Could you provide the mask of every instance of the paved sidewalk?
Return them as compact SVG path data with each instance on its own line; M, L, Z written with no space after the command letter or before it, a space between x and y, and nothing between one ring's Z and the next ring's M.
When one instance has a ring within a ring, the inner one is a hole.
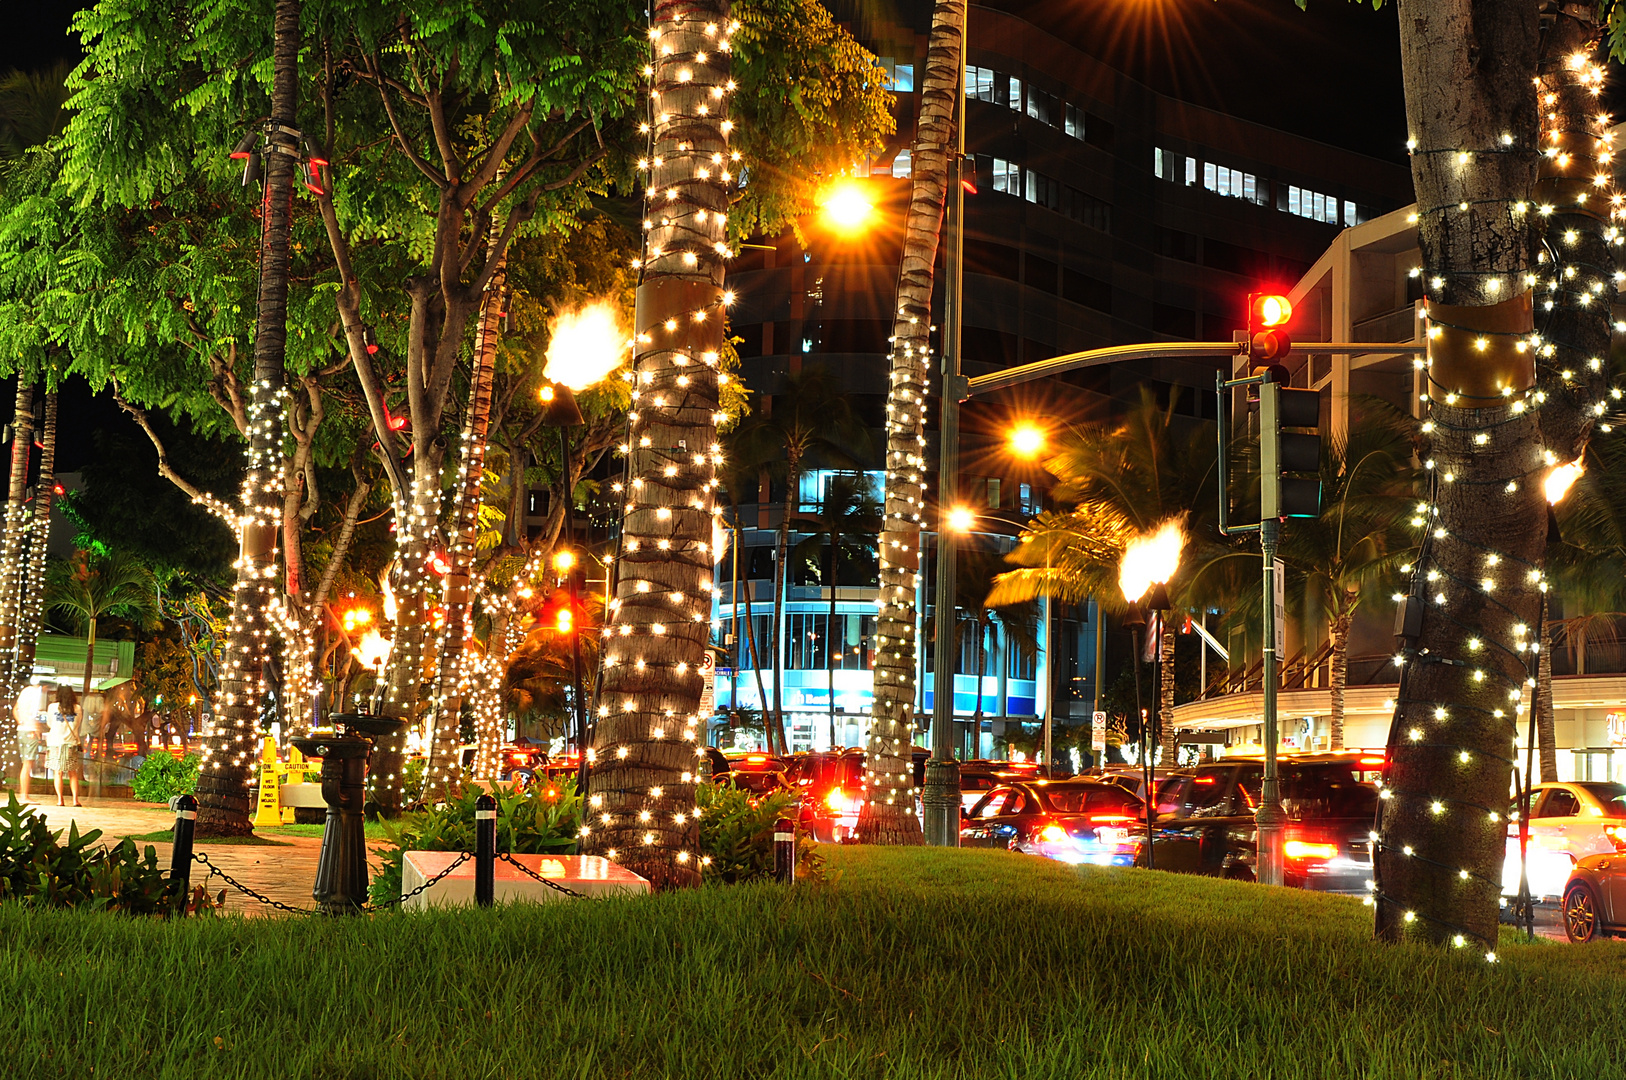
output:
M202 837L194 843L196 851L207 855L211 862L246 886L284 904L306 909L315 905L311 895L320 849L319 837L265 835L279 846L221 844ZM52 793L42 803L37 792L30 792L32 808L45 817L51 828L66 831L71 822L82 832L101 828L107 841L171 829L175 818L166 806L125 800L103 799L96 805L57 807ZM206 884L213 894L226 887L225 912L250 915L284 914L227 886L217 877L206 882L210 870L201 864L193 864L192 884ZM153 847L161 865L168 867L173 845L151 841L136 841L138 848Z

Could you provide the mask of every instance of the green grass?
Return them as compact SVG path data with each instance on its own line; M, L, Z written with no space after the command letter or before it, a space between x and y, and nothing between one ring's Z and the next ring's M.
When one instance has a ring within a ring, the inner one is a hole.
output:
M257 833L268 836L288 836L321 837L325 826L321 824L286 824L274 828L256 829ZM381 840L386 838L385 825L377 820L364 821L364 835L367 840Z
M276 840L262 835L255 835L197 838L194 842L195 848L200 849L221 846L295 846L285 841ZM173 828L141 834L132 835L127 838L135 842L174 843Z
M832 849L827 885L711 889L651 898L323 921L225 918L176 924L0 905L0 976L7 988L7 1076L437 1077L922 1078L1419 1078L1608 1077L1625 1073L1626 944L1505 946L1498 965L1464 951L1373 944L1367 911L1357 901L1142 871L1079 871L1002 852Z

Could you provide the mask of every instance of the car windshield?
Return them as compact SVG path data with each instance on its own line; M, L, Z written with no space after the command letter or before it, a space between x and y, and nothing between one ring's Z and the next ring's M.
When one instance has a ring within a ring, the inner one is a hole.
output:
M1043 800L1052 812L1067 814L1090 813L1111 814L1115 813L1136 814L1140 813L1141 801L1137 796L1115 785L1103 784L1052 785L1042 789Z
M1297 766L1282 770L1282 800L1287 813L1297 818L1330 817L1368 817L1375 812L1378 799L1376 789L1357 780L1346 763L1329 763Z
M1576 785L1584 789L1602 804L1604 815L1626 817L1626 784L1593 782L1587 782Z
M967 773L962 772L960 776L960 787L962 792L983 791L992 789L999 782L999 778L991 774Z

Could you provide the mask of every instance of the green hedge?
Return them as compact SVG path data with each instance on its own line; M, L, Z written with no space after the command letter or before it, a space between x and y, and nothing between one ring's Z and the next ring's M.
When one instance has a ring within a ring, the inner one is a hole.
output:
M201 760L198 755L188 754L178 760L165 751L157 750L150 753L137 770L131 782L132 795L136 800L166 804L175 795L193 793L198 779Z

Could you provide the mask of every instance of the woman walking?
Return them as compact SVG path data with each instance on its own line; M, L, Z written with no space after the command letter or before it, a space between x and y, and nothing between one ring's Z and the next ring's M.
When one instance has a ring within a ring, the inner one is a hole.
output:
M53 771L55 790L59 807L65 805L63 793L63 775L69 777L74 806L79 808L82 756L82 734L83 712L75 693L70 687L64 686L58 689L58 698L49 717L49 729L46 736L49 762Z
M28 802L33 769L41 747L43 728L39 717L43 709L43 689L37 685L26 686L19 694L14 713L17 723L17 739L20 762L17 788L20 802Z

